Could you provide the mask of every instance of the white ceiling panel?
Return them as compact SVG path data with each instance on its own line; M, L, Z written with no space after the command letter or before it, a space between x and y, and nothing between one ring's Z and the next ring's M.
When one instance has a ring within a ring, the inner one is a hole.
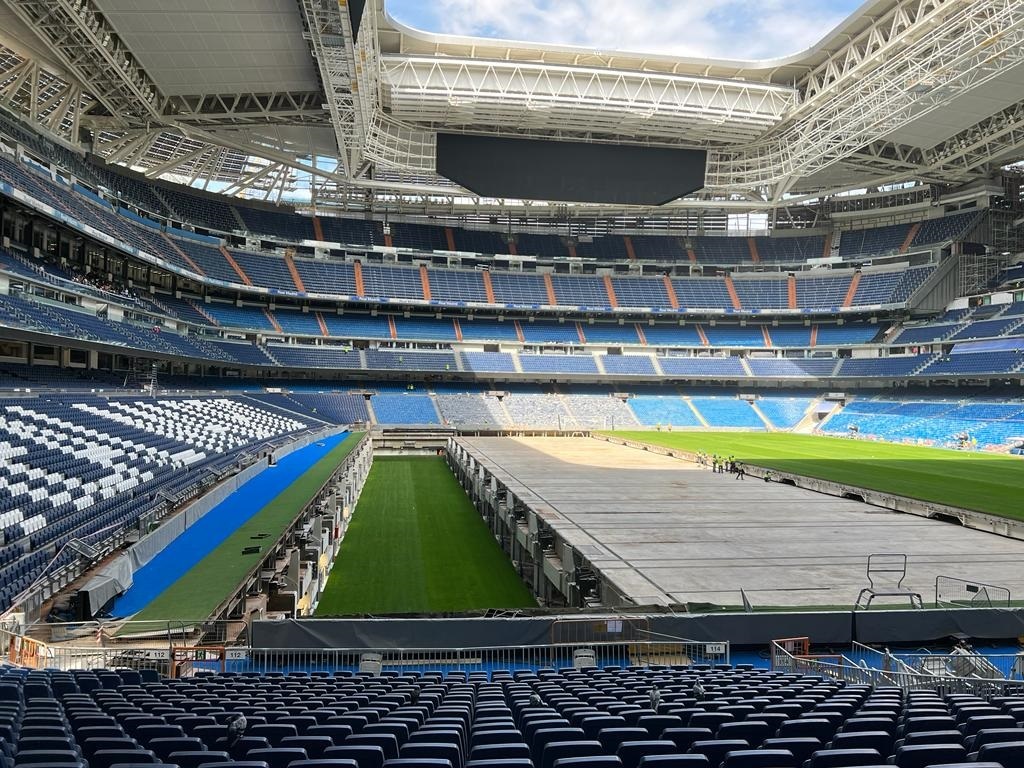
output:
M317 90L319 86L314 61L304 38L300 10L295 0L247 0L243 3L228 3L223 0L162 0L158 3L135 0L96 0L97 6L163 92L170 96Z
M1020 64L983 85L973 89L956 99L948 106L917 118L886 137L896 143L926 149L930 148L1024 98L1024 64Z

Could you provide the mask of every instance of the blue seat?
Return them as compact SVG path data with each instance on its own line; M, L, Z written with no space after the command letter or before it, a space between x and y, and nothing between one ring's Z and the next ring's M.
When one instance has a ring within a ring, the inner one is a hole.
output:
M225 752L201 751L182 751L171 753L167 759L167 763L177 765L181 768L199 768L199 766L212 762L230 762L230 756Z
M956 730L949 731L929 731L907 734L903 739L896 742L895 746L909 745L914 744L940 744L945 743L960 744L963 740L962 734Z
M985 729L979 731L973 736L965 740L965 746L971 752L976 752L983 746L987 744L1003 743L1024 741L1024 731L1020 728L1015 727L1011 728Z
M836 729L828 720L807 717L809 718L800 718L784 721L777 732L777 737L810 737L819 739L823 743L830 741L834 734Z
M698 728L686 727L684 728L670 728L665 730L661 735L661 739L665 740L669 740L676 744L680 752L684 752L688 751L693 742L711 740L714 735L708 728Z
M530 753L529 748L524 744L484 744L474 747L469 754L472 761L489 760L503 760L523 758L530 758Z
M960 762L966 760L966 751L963 746L956 744L927 744L925 745L905 745L896 750L894 757L894 764L900 768L923 768L935 764Z
M347 743L331 747L324 753L324 759L342 759L355 760L360 768L382 768L385 758L383 749L376 745L365 744L360 745Z
M602 755L584 756L562 758L557 759L553 764L553 768L621 768L621 762L616 756ZM490 768L504 768L504 765L496 765ZM480 768L487 768L485 765Z
M674 742L667 740L649 740L632 741L622 742L615 753L623 763L624 768L638 768L640 762L645 756L663 754L679 754L679 748Z
M269 743L273 747L278 746L283 738L298 735L298 729L294 724L278 723L269 723L265 724L258 724L248 728L246 732L247 736L266 738Z
M527 758L516 758L518 759L500 760L472 760L466 763L464 768L534 768L532 761ZM607 764L595 765L595 768L617 768L618 762L614 765ZM580 766L580 768L587 768L587 766Z
M829 749L855 749L864 748L877 750L881 756L886 756L892 754L894 741L890 734L877 731L861 731L850 733L837 733L829 745Z
M470 743L472 747L496 744L509 744L524 743L522 735L518 730L510 729L497 729L495 730L474 731L471 736ZM583 732L587 733L585 727Z
M65 750L56 750L54 751L46 750L40 751L19 751L14 762L16 766L45 763L79 765L83 764L82 758L77 751Z
M82 751L87 760L92 758L92 755L101 750L130 750L139 749L142 747L134 740L124 736L117 738L89 738L79 742Z
M606 753L615 753L621 743L628 741L642 741L647 739L648 735L646 730L641 728L619 727L601 729L598 733L598 739Z
M787 750L751 749L753 750L739 750L728 752L722 763L722 768L798 768L797 761L794 755Z
M690 748L690 753L703 755L707 757L712 766L719 766L727 753L731 751L747 750L751 747L747 742L740 740L711 740L709 741L697 741L692 744Z
M336 746L342 744L347 737L353 734L351 726L324 724L319 724L309 729L308 736L323 736L331 739L332 743Z
M73 751L77 750L77 746L73 740L67 736L61 737L27 737L23 731L19 736L17 744L19 751L43 751L47 750L60 751Z
M359 768L358 764L355 760L331 759L320 758L303 761L296 761L290 764L290 768Z
M150 740L147 746L162 760L166 760L171 753L176 752L182 752L201 751L204 747L203 743L200 739L193 737L175 737L171 738L158 738Z
M460 747L456 744L437 742L408 742L399 749L399 757L403 759L423 760L442 760L448 762L454 768L461 768L463 760Z
M706 756L701 754L658 754L643 756L639 763L639 768L711 768L711 764Z
M1012 742L987 744L979 749L977 753L977 763L990 762L996 762L1004 765L1024 766L1024 738L1019 742Z
M751 747L758 747L767 738L771 737L771 731L767 723L756 720L748 720L739 722L727 722L720 725L715 734L716 739L740 739L748 742Z
M264 762L270 768L287 768L291 762L308 760L308 756L303 749L272 747L267 749L258 749L249 751L246 755L246 761Z
M374 746L379 747L382 751L385 759L394 759L398 757L398 742L394 735L381 733L377 734L367 734L357 733L347 738L344 743L345 745L358 746Z
M809 760L805 764L806 768L852 768L862 766L872 766L884 764L884 760L877 750L869 749L852 749L832 750L826 749L814 752Z
M576 741L555 741L547 743L540 755L540 760L534 759L537 768L552 768L557 761L572 758L594 757L603 754L603 749L601 743L595 740L578 740Z
M326 750L334 744L331 738L324 736L320 736L300 735L295 737L285 737L281 743L281 747L288 748L299 748L304 749L310 759L320 758Z
M762 744L763 749L779 749L786 750L792 753L798 764L802 765L814 752L822 749L823 745L818 739L811 737L773 737L765 740Z
M124 763L158 763L158 759L152 751L138 748L131 750L125 749L101 750L93 754L88 760L90 768L108 768L113 765Z

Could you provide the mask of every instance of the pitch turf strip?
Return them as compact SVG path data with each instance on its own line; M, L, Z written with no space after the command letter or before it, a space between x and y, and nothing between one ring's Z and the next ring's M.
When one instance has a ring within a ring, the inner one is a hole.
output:
M205 621L266 553L242 555L243 548L252 545L256 534L270 534L264 542L274 542L294 519L304 505L309 502L361 439L363 432L353 432L293 483L237 529L233 534L135 616L133 621L166 620L192 622Z
M432 613L537 606L535 601L441 457L376 457L317 610L317 616L356 614Z
M1024 461L1008 455L978 453L818 436L782 433L692 432L614 432L617 437L684 450L733 455L742 462L937 503L941 503L1016 519L1024 519L1024 507L1021 503L1021 490L1024 486Z

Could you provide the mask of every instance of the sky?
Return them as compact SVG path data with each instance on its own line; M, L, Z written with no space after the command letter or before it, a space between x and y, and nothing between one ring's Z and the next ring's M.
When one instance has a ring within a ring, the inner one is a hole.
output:
M607 51L651 52L686 56L743 59L772 58L796 53L812 45L862 4L863 0L514 0L384 0L389 14L406 25L432 32L582 46Z

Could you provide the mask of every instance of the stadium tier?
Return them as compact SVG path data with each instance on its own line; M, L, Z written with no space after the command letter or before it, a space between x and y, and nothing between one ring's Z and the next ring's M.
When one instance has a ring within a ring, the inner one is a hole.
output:
M293 434L324 423L315 417L301 418L293 413L239 398L102 398L84 395L57 398L33 397L0 400L0 527L5 545L0 572L0 604L6 607L16 595L36 580L52 559L52 552L74 538L113 537L137 523L142 515L164 508L169 500L185 501L239 461L240 455L284 435Z
M818 675L727 665L670 666L614 666L567 669L403 672L372 677L345 669L327 672L214 672L180 680L163 679L155 670L107 669L51 671L5 669L0 682L20 729L10 728L10 746L27 766L33 760L50 765L145 765L224 766L406 768L669 768L836 768L848 766L914 768L966 766L1006 768L1024 760L1024 743L1019 741L1020 701L1011 696L957 694L850 683ZM245 731L236 737L225 725L240 714L245 717Z

